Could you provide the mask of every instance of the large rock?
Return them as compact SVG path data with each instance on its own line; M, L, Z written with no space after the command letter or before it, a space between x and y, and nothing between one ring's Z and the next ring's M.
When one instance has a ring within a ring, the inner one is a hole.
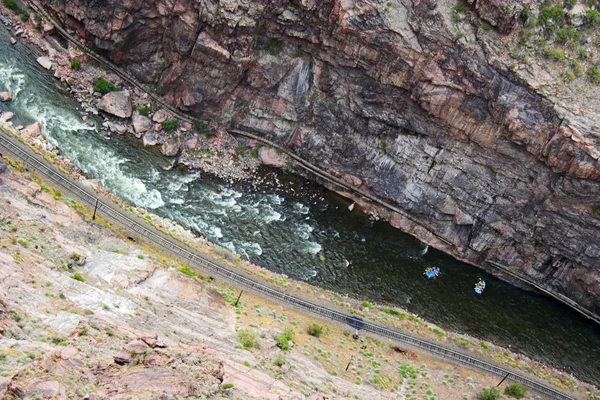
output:
M0 158L0 174L6 173L8 169L8 167Z
M163 109L158 109L160 110L156 111L152 117L152 121L153 121L157 123L161 123L171 119L172 117L171 115L167 110Z
M580 26L584 24L586 15L586 9L584 4L577 4L569 11L568 15L572 25L576 26Z
M127 89L122 91L108 93L102 97L98 105L98 108L112 115L122 118L128 118L132 116L132 108L130 92Z
M144 132L148 131L152 129L153 125L152 121L148 118L139 114L140 113L134 112L132 118L132 122L134 129L136 137L140 138Z
M53 64L49 57L45 56L44 56L37 58L37 62L44 68L47 70L49 70L52 68Z
M11 101L12 99L12 95L10 92L6 91L4 92L0 92L0 102L4 102Z
M0 122L4 123L8 121L14 117L14 113L10 112L4 112L0 117Z
M274 148L270 147L261 147L258 152L259 159L263 164L273 166L278 168L282 168L286 167L286 166L289 161L289 157L285 154L278 151Z
M166 139L161 147L161 151L165 156L172 157L178 155L181 150L181 143L178 137L170 137Z
M32 124L31 124L21 131L21 134L26 138L33 138L37 137L41 134L42 128L40 122L36 122Z

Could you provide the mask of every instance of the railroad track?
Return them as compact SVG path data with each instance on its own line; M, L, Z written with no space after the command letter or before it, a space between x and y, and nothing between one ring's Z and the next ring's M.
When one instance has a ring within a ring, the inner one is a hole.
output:
M138 218L110 204L111 201L82 186L42 158L21 142L0 131L0 149L6 155L10 155L30 166L37 174L77 200L92 208L97 205L97 209L105 218L122 226L154 245L204 271L215 275L242 288L249 290L305 312L317 315L325 319L339 323L404 344L409 345L455 362L520 383L527 387L553 399L574 400L573 398L556 389L509 370L435 343L406 334L400 331L363 320L353 315L340 312L285 293L260 283L206 258L190 247L156 230L137 221Z

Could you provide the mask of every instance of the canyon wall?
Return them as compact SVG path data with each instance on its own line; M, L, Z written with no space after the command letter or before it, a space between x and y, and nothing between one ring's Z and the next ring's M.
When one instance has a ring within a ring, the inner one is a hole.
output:
M299 0L112 0L43 0L48 10L87 44L158 91L181 110L228 127L242 129L270 139L324 169L402 209L411 219L395 214L391 223L459 258L491 270L495 261L555 292L566 295L597 315L600 311L600 134L593 115L577 114L544 93L538 74L519 73L494 52L494 44L485 37L507 40L516 28L524 1L471 0L465 7L470 19L457 18L456 3L443 1Z

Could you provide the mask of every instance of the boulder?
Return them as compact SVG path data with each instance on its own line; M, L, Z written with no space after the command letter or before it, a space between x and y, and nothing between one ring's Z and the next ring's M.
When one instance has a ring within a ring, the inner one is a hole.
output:
M140 138L143 133L153 128L153 124L150 119L135 112L132 117L132 122L136 136L136 137Z
M584 24L585 20L586 13L586 9L584 4L577 4L568 12L568 16L570 20L572 25L576 26L580 26Z
M0 160L0 174L6 173L8 169L8 167L4 162Z
M114 353L113 358L114 362L120 365L131 364L137 364L137 359L129 354L130 353L123 352L119 352L115 354Z
M143 138L143 142L144 146L154 146L158 144L159 140L159 136L158 132L154 131L149 131L144 134Z
M263 164L273 166L277 168L282 168L286 166L289 158L286 154L278 152L275 148L269 147L261 147L258 152L259 159Z
M164 109L161 109L154 113L153 117L152 115L152 120L157 123L161 123L166 121L172 119L172 117L170 113Z
M11 112L4 112L0 117L0 122L4 123L8 121L14 117L14 114Z
M41 133L42 127L40 123L38 122L34 122L36 123L31 124L21 131L22 135L26 138L34 138L40 135Z
M161 153L168 157L173 157L178 155L180 151L181 147L181 144L178 137L170 137L165 140L165 141L161 147Z
M35 392L45 398L66 398L66 391L65 387L56 380L51 380L53 381L49 381L38 383L35 387Z
M4 91L6 92L0 92L0 102L4 102L11 101L12 99L12 95L10 92Z
M13 45L17 43L16 39L14 37L10 37L9 41L10 45Z
M42 29L44 34L52 32L54 30L54 26L53 25L48 23L44 23L42 27Z
M130 92L126 90L121 91L108 93L102 97L98 105L98 108L112 115L122 118L128 118L132 116L132 108Z
M116 123L109 121L108 121L101 124L105 127L110 131L116 133L123 134L127 132L127 126L123 124Z
M44 68L47 70L49 70L52 68L53 64L49 57L45 56L44 56L37 58L37 62Z

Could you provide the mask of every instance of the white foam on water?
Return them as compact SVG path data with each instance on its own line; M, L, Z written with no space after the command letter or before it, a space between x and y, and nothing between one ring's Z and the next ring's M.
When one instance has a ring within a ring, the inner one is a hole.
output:
M170 204L175 204L180 205L184 204L185 200L180 198L173 198L169 199L169 201Z
M295 227L295 231L297 235L300 239L307 240L310 238L310 234L313 232L314 228L311 226L307 224L300 224Z
M17 60L12 59L0 64L0 89L11 92L13 99L16 99L21 92L25 86L25 75L21 72L19 72L17 66L16 67Z
M238 247L239 248L240 247L244 249L247 254L253 254L258 256L262 255L263 251L261 247L258 243L252 242L241 242Z
M315 242L307 242L302 245L302 249L301 250L306 253L312 254L316 254L320 252L322 250L322 246L319 244Z
M308 214L308 213L310 209L309 207L301 203L296 202L296 203L293 204L292 211L299 214Z
M346 259L344 259L344 266L346 269L349 265L350 266L351 263Z
M223 234L221 228L217 227L210 227L208 230L207 234L212 237L219 239L223 238Z
M237 250L233 242L229 241L229 242L220 243L220 247L221 246L228 249L233 252L233 253L238 254Z

